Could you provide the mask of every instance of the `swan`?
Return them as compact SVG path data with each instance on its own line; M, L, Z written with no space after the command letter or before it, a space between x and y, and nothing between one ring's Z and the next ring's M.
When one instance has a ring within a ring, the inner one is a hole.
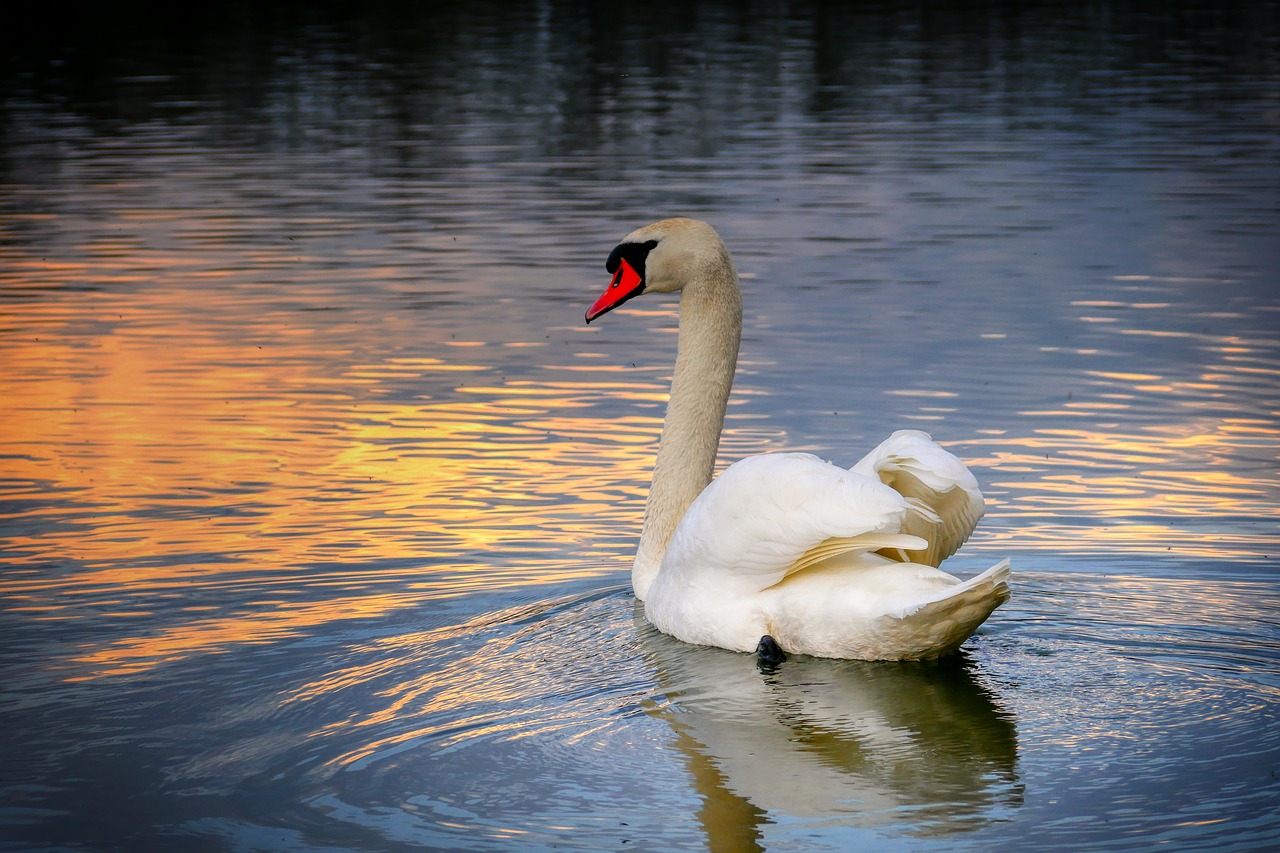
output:
M735 371L742 325L742 304L737 274L725 244L710 224L694 219L672 217L636 229L612 250L605 265L612 281L586 313L587 324L643 293L680 293L677 358L631 579L648 621L659 630L688 643L756 653L764 663L778 663L789 654L858 659L931 659L953 652L1009 597L1010 562L1006 559L965 582L937 568L970 536L985 507L976 479L960 460L917 430L896 431L849 470L802 452L769 453L738 460L713 480L713 468Z

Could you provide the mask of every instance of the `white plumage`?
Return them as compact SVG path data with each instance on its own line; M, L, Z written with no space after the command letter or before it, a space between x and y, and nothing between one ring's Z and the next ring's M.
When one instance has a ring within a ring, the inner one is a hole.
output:
M736 272L718 235L707 223L677 218L655 223L630 234L610 256L611 286L587 315L591 320L643 291L681 292L680 335L676 369L633 575L635 593L645 601L646 616L658 629L687 642L749 652L768 634L786 651L826 657L878 659L927 659L953 652L1009 596L1007 559L965 582L937 568L968 539L985 508L976 480L962 462L918 430L897 431L849 470L801 453L775 453L739 460L710 483L741 331L741 305Z

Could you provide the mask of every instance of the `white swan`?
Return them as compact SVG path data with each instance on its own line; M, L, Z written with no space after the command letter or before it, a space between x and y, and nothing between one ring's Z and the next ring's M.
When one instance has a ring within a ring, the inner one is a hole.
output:
M585 315L588 323L643 292L681 292L677 360L631 582L653 626L686 642L758 653L767 660L781 657L777 650L832 658L932 659L956 650L1009 595L1007 559L966 582L936 568L967 539L985 509L977 482L962 462L919 431L897 431L848 471L802 452L767 454L737 461L712 482L713 467L737 360L742 312L737 273L718 233L705 222L679 218L658 221L629 234L611 253L605 267L613 280Z

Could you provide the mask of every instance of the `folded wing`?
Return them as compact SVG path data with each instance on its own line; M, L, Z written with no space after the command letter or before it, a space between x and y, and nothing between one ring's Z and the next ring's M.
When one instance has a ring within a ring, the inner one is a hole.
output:
M913 430L903 430L894 433L855 465L850 471L879 481L903 496L908 506L901 532L920 537L928 542L928 548L891 555L901 559L937 567L966 541L985 512L984 500L975 478L961 460L932 441L926 433Z
M915 510L906 498L880 480L827 463L810 454L778 453L746 458L726 469L690 506L667 547L659 576L671 581L686 575L682 583L707 584L712 576L724 588L762 590L807 567L847 551L901 550L927 548L929 543L903 529Z

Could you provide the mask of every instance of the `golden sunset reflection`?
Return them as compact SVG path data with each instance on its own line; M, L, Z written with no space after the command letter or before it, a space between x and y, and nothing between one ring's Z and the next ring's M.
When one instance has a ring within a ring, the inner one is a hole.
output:
M118 212L133 236L86 240L62 261L9 252L6 284L25 296L4 301L0 314L14 332L0 339L4 497L14 508L2 542L10 569L0 583L10 609L36 621L73 624L85 613L112 616L112 638L75 647L67 660L74 679L133 673L185 657L305 634L331 623L373 618L435 599L516 586L624 575L638 531L670 374L676 316L673 305L627 306L609 331L563 324L582 307L568 300L553 315L506 325L457 306L458 287L423 283L397 264L363 263L367 249L347 249L363 262L308 282L268 283L259 276L312 256L298 245L266 244L231 264L214 213L186 210ZM1233 412L1231 400L1280 376L1273 345L1251 336L1176 333L1196 340L1200 361L1178 372L1120 364L1081 369L1068 395L1029 397L1012 412L957 431L951 424L982 409L955 380L885 377L856 428L876 427L882 405L896 427L919 425L938 434L975 467L991 510L971 546L975 551L1100 555L1122 553L1253 559L1270 555L1280 484L1275 468L1241 469L1240 458L1273 455L1280 444L1273 401ZM791 379L783 360L757 339L746 348L721 447L721 467L746 454L796 448L852 462L879 434L852 446L835 419L824 436L792 434L785 418L824 408L808 395L803 412L779 412L775 394ZM1074 301L1083 322L1124 338L1172 332L1123 320L1162 316L1172 302ZM1008 333L982 333L989 345L1009 345ZM1091 359L1099 348L1084 346L1063 351ZM500 281L475 285L502 294Z
M661 419L600 409L602 399L661 401L662 382L593 380L590 373L559 372L554 383L517 379L466 384L467 377L496 374L495 365L472 360L489 344L455 341L430 356L393 357L381 362L347 361L356 341L326 340L321 330L257 319L247 340L209 318L227 307L222 301L193 312L189 294L158 288L123 297L83 292L87 306L55 300L6 310L27 333L0 341L0 394L7 403L0 429L5 499L27 505L8 528L4 543L10 568L0 586L11 609L35 619L75 620L83 610L121 609L116 641L83 648L71 661L80 678L123 674L239 643L268 642L334 621L374 617L424 600L510 585L556 583L613 571L638 531L646 473ZM85 265L39 266L42 275L102 276ZM211 608L200 604L201 596L234 589L238 604ZM153 623L143 636L128 636L128 614L146 614ZM75 567L64 573L38 571L54 558ZM175 595L192 599L184 608L172 605Z
M1280 432L1263 419L1197 419L1168 427L1150 426L1135 434L1046 428L1024 436L1009 435L964 442L964 448L985 448L985 455L970 461L978 470L993 508L988 518L1009 529L978 534L983 541L1036 549L1082 553L1151 553L1164 548L1184 556L1258 558L1273 554L1280 475L1265 478L1241 476L1231 461L1250 451L1270 452L1280 444ZM1240 517L1256 518L1256 533L1213 531L1215 517L1229 523Z
M636 535L666 388L666 376L613 363L549 365L550 379L500 378L498 367L466 355L486 352L483 341L452 342L438 354L344 364L344 347L320 345L314 332L264 324L268 345L228 341L193 321L190 325L129 322L118 302L94 313L116 312L124 327L106 329L87 346L71 346L56 330L70 321L53 308L22 319L47 323L54 338L31 337L5 343L3 450L9 499L38 498L27 516L40 525L7 538L13 567L2 587L11 607L36 619L73 620L75 599L154 615L174 593L196 597L196 602L166 617L166 627L81 650L71 662L83 678L136 672L191 655L296 635L330 622L375 617L422 601L511 584L554 583L623 569ZM1264 418L1184 418L1177 423L1105 430L1049 426L1021 436L1009 430L957 443L983 480L993 508L975 543L981 548L1087 553L1175 551L1181 555L1257 557L1263 547L1260 537L1237 532L1205 536L1215 517L1276 518L1276 481L1244 477L1225 463L1244 450L1274 448L1280 437ZM1216 387L1209 378L1189 384L1142 372L1092 371L1098 394L1026 418L1097 419L1153 394L1203 395ZM785 434L731 415L721 459L788 445ZM927 405L954 392L890 390L889 396L921 400L915 419L944 419L955 408ZM239 584L241 604L214 614L197 604L200 589L217 590ZM21 572L55 555L78 566L64 576ZM182 300L160 291L147 309L171 316ZM404 381L416 391L407 402L385 393ZM626 404L597 415L607 400ZM275 594L303 586L305 596ZM521 555L497 565L495 555ZM760 392L747 386L736 400Z

